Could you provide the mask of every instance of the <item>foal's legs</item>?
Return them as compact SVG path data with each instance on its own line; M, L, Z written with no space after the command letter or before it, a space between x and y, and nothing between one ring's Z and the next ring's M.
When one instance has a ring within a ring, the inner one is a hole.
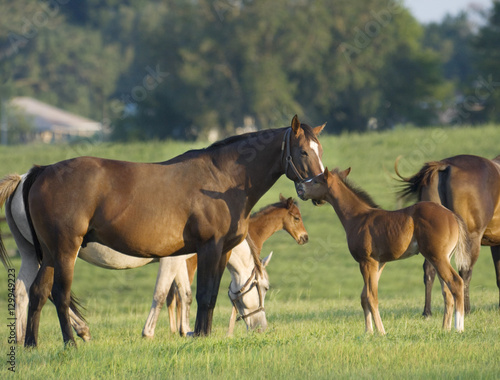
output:
M423 315L425 317L429 317L432 315L431 306L432 293L432 289L436 274L436 271L433 265L426 259L425 260L423 265L424 275L423 279L425 287L425 301Z
M497 286L499 290L499 296L500 294L500 246L492 246L491 249L492 256L495 268L496 276L496 280ZM500 300L499 302L499 308L500 306Z
M386 263L379 264L377 261L365 261L360 263L360 268L365 284L361 296L361 303L364 311L365 319L365 332L373 334L372 317L376 327L380 334L385 335L385 330L382 323L378 308L378 282L382 271Z
M434 261L434 265L437 271L439 277L447 286L447 287L453 296L455 303L455 327L459 332L464 330L464 284L463 280L453 268L450 263L447 255L446 258L440 258ZM447 300L448 294L445 286L442 286L445 305L445 313L443 321L443 327L446 329L451 329L451 316L452 304L450 300Z
M162 307L166 300L167 295L175 277L177 271L180 266L186 260L182 257L165 257L160 259L159 264L159 268L157 276L157 279L154 291L153 300L151 308L142 332L143 337L149 338L153 338L157 321Z

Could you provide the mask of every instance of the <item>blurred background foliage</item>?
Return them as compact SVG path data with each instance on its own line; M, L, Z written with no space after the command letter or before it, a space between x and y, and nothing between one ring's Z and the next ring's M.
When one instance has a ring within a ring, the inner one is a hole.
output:
M171 138L194 139L215 131L221 136L234 133L239 126L262 128L285 126L296 112L312 124L326 122L329 133L392 128L403 123L418 126L499 122L500 91L494 91L500 84L500 2L494 1L490 10L480 15L481 22L472 22L467 13L445 17L440 23L420 24L401 2L389 0L172 0L80 0L0 1L2 20L0 27L0 95L4 100L16 96L29 96L110 125L115 140L138 140Z

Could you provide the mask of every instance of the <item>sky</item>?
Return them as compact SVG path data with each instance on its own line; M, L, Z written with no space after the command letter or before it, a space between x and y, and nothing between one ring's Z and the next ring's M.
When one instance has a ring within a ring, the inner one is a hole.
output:
M438 22L442 20L444 16L448 13L455 15L462 10L467 10L468 6L472 4L488 9L492 7L493 0L404 0L404 2L410 10L415 18L421 23Z

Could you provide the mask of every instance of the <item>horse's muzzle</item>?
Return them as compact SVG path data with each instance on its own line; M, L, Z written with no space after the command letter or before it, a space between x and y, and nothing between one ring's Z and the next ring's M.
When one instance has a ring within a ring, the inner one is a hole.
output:
M307 200L307 198L305 198L305 191L303 183L299 182L301 183L295 183L295 186L297 194L301 200Z
M308 234L304 234L299 237L298 243L299 245L303 245L307 243L309 239Z

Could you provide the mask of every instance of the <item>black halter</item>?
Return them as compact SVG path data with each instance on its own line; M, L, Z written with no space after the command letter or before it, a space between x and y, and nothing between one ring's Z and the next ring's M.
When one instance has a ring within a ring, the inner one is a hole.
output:
M284 173L286 176L289 165L300 182L304 182L304 178L301 176L293 162L290 150L290 143L292 128L286 130L283 139L281 147L281 160L285 159L285 168ZM286 147L286 153L284 152Z

